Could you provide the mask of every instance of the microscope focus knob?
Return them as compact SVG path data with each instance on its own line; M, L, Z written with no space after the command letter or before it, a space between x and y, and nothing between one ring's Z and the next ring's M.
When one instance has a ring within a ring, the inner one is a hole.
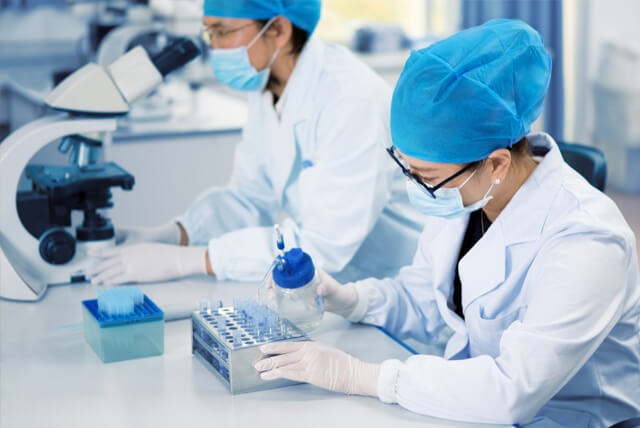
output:
M45 232L40 238L39 251L43 259L48 263L58 265L66 264L72 259L75 254L76 244L75 238L70 233L63 229L59 228L53 228Z

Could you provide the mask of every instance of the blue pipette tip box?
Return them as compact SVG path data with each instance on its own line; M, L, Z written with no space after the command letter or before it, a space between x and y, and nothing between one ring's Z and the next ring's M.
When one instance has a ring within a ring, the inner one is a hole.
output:
M154 302L145 295L142 303L135 305L133 313L122 315L110 315L99 310L97 299L82 301L83 318L85 339L104 363L154 356L163 354L164 348L164 313Z

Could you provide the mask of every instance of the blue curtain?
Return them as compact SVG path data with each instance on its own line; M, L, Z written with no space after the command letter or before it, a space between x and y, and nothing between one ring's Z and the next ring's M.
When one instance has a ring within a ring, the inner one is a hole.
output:
M553 70L549 90L545 101L544 120L545 131L549 133L557 140L563 140L564 124L564 105L562 23L562 0L462 0L462 28L464 29L481 24L489 20L499 18L519 19L526 22L540 32L553 61Z

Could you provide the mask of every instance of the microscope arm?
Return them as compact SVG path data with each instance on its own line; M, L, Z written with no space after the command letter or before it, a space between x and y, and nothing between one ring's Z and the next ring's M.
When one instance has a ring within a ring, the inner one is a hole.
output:
M20 220L16 200L19 179L32 156L48 143L72 135L111 132L117 128L116 116L126 114L130 104L146 95L162 82L164 76L179 68L199 55L200 51L193 41L186 38L178 38L152 59L141 46L136 47L107 67L90 64L70 75L45 99L45 103L52 108L73 114L81 114L85 117L73 117L67 114L46 117L26 125L9 135L0 145L0 252L0 298L19 300L38 300L45 292L48 284L67 283L83 277L80 272L85 266L72 260L67 264L49 264L40 257L38 240L29 233ZM108 244L112 240L97 240L94 245Z
M0 297L18 300L36 300L46 291L47 283L40 275L45 272L54 273L56 269L62 270L62 267L49 265L40 258L33 256L38 254L38 241L23 226L18 214L16 196L20 177L31 157L47 144L68 135L80 133L113 132L116 128L117 123L115 118L94 119L72 118L65 114L43 118L24 126L12 134L0 144L0 207L0 230L2 234L0 241ZM17 259L26 262L16 263Z

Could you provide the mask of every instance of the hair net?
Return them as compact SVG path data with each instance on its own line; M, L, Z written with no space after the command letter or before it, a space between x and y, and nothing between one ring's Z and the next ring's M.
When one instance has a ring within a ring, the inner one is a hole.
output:
M293 25L305 30L311 35L319 21L321 9L321 0L204 0L204 16L210 16L234 18L257 19L269 19L275 16L281 16L285 17L291 21Z
M540 34L524 22L516 20L492 20L482 25L465 30L421 50L413 51L406 63L393 94L391 109L391 131L393 142L403 154L422 160L446 163L465 163L484 159L494 150L510 147L528 134L531 125L541 113L551 74L551 59L545 49Z

